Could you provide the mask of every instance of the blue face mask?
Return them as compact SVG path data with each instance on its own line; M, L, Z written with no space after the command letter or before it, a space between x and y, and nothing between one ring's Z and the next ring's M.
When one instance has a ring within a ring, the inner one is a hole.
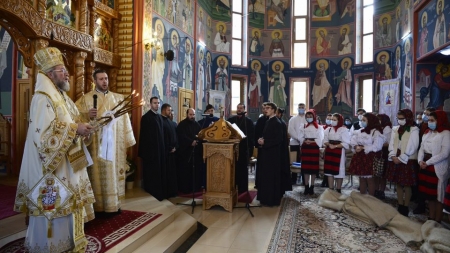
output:
M305 114L305 109L298 109L298 114L302 114L301 115Z
M313 122L313 118L306 118L306 121L309 123Z
M436 122L428 122L428 126L431 130L435 130L437 125Z
M428 122L428 116L425 114L423 114L422 117L423 122Z
M360 121L359 123L362 128L366 128L367 126L367 122L363 121Z
M345 121L346 126L347 125L351 125L351 121Z
M332 121L327 119L326 122L327 125L331 125L331 123Z

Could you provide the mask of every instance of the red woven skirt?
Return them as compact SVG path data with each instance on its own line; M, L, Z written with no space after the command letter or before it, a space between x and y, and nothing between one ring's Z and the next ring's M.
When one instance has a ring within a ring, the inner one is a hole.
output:
M316 143L308 144L304 142L301 147L301 169L304 174L316 174L319 172L319 168L320 152L318 145Z
M401 164L396 164L389 160L386 172L386 179L391 182L403 186L412 186L416 185L417 179L418 163L416 159L408 160L407 164L399 163ZM401 152L398 148L397 153L397 157L401 155Z
M446 188L445 194L444 197L444 202L443 200L444 208L445 210L450 213L450 184L448 184Z
M342 153L342 148L338 148L332 149L328 147L325 149L324 162L324 174L337 175L339 174L340 165Z
M419 192L424 196L426 200L437 200L437 187L439 179L438 178L435 172L435 170L434 165L429 165L424 169L420 169L419 176ZM431 158L432 154L425 154L423 160L426 161Z
M373 161L375 156L379 156L381 155L381 151L375 152L370 152L366 155L363 149L362 151L355 153L352 158L349 168L349 173L352 175L362 176L366 176L373 175Z

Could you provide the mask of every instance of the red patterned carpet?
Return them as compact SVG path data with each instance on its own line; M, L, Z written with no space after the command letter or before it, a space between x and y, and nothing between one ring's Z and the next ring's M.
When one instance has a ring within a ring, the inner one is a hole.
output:
M148 224L160 217L162 214L149 213L123 210L120 214L98 216L92 221L85 224L85 229L86 237L89 242L85 253L100 253L105 252L113 247ZM23 253L27 252L23 246L24 238L20 238L0 248L0 253Z
M0 220L15 215L20 213L18 213L13 211L14 202L15 198L16 190L16 186L12 186L0 185Z

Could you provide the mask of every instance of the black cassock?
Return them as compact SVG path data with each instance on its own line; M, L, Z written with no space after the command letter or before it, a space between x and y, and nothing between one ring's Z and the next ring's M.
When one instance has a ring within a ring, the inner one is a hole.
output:
M285 191L288 186L286 186L286 181L290 186L290 177L285 180L286 174L285 170L286 164L286 152L283 146L287 145L284 132L286 131L278 118L275 116L267 120L266 125L263 131L264 144L260 149L260 155L258 155L259 164L257 169L258 171L258 199L262 205L273 206L279 205Z
M233 116L227 120L231 123L235 123L240 129L247 137L241 140L239 147L239 157L236 163L235 170L235 183L238 187L238 192L241 193L248 191L248 162L253 152L254 142L254 126L252 120L247 117L241 116Z
M193 183L193 160L195 161L194 174L194 178L195 182L194 187L194 191L199 191L201 188L201 173L203 161L202 154L203 151L201 142L195 148L191 145L200 131L200 125L196 121L192 121L188 119L183 119L178 125L176 130L177 132L179 148L177 152L178 158L178 168L177 172L178 182L178 191L185 193L191 193L193 189L192 185ZM192 157L192 152L194 149L194 154Z
M171 150L178 149L178 140L176 130L176 128L173 123L169 118L162 116L163 121L164 139L165 147L165 151L166 171L165 171L168 181L167 180L166 193L167 198L177 196L177 190L176 161L176 157L175 152L171 153Z
M292 189L292 185L290 168L289 147L290 142L288 137L287 126L286 122L282 119L279 119L282 125L283 133L283 141L281 150L282 152L282 162L281 167L282 165L282 184L285 191L291 191Z
M141 158L143 162L143 186L144 190L160 201L166 198L165 192L167 192L166 188L168 180L165 171L166 166L165 161L165 146L162 116L151 110L141 117L141 123L138 154Z
M259 117L256 123L255 128L255 133L254 137L255 147L259 148L258 149L257 161L255 175L255 185L257 188L258 184L258 174L259 176L258 168L260 165L260 158L261 154L260 149L261 151L260 146L258 143L258 139L262 137L264 128L267 120L268 120L268 117L265 116Z

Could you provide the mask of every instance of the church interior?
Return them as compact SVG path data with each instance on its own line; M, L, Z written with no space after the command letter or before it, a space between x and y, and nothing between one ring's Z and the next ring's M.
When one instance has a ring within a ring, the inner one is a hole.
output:
M247 116L256 122L262 112L262 103L269 101L284 109L284 121L296 115L298 103L305 103L307 109L314 109L323 121L329 113L338 113L357 121L357 108L364 108L367 112L384 113L394 119L399 109L406 108L421 115L428 106L450 113L450 0L133 0L1 0L0 6L0 185L17 186L28 128L28 118L38 70L32 56L42 48L57 47L63 54L71 86L68 95L75 101L94 88L93 72L97 69L105 69L109 77L109 90L126 96L135 91L146 104L129 113L134 134L138 141L141 117L150 109L150 97L156 97L172 106L175 123L186 119L186 109L193 108L199 121L208 103L214 106L214 116L227 118L236 114L236 104L245 103ZM336 225L319 221L333 215L311 200L299 195L300 185L288 194L292 199L279 206L251 208L235 208L230 212L220 207L204 210L198 197L194 205L188 194L160 202L140 188L142 169L138 155L138 144L128 148L127 155L136 165L135 177L127 178L127 190L121 209L154 214L129 237L106 247L109 252L321 252L326 249L336 252L421 252L420 245L406 245L405 239L386 234L366 224L360 225L361 237L349 239L337 249L320 245L321 237L326 237L324 244L331 244L345 233L345 217L336 218ZM25 236L25 215L17 214L0 220L0 248ZM344 193L349 194L359 183L349 175L344 181ZM312 233L307 227L319 226L323 232L327 227L336 228L334 233ZM254 192L254 168L249 166L249 190ZM426 217L414 216L414 220L423 223ZM246 201L243 196L238 206L243 207ZM289 219L301 214L304 220ZM294 230L281 228L287 227L301 226ZM387 187L392 196L396 189ZM107 252L103 249L88 252Z

